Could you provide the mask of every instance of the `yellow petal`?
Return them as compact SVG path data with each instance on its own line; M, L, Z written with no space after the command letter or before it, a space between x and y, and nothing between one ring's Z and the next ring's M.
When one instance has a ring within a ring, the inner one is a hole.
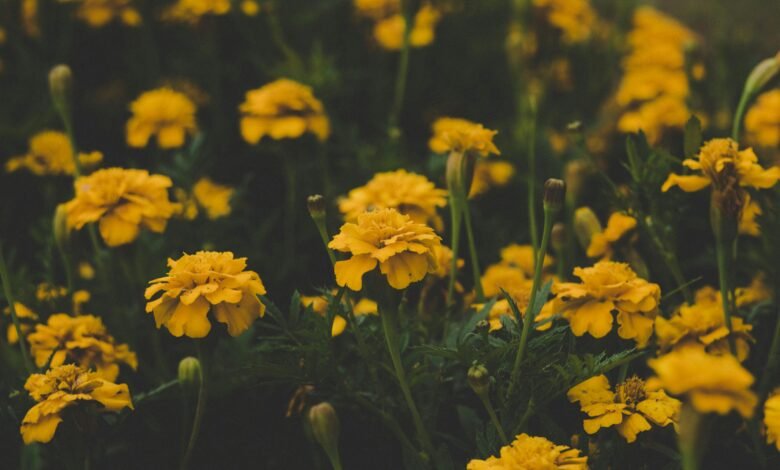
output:
M579 402L582 407L588 406L597 403L610 403L614 402L614 393L611 391L610 384L606 376L602 374L588 379L573 387L568 391L567 396L570 402Z
M617 428L618 432L625 438L628 443L634 443L639 432L650 430L652 425L640 414L635 413L627 416Z
M611 312L614 307L613 303L609 300L601 302L593 300L585 303L574 311L567 315L569 319L572 332L577 336L582 336L587 332L596 338L600 338L605 336L611 331L613 320Z
M137 238L139 231L139 226L125 220L114 214L110 213L101 218L99 224L99 230L103 239L108 246L113 247L129 243L133 241Z
M382 273L386 275L389 283L394 289L405 289L410 283L419 281L428 273L429 261L426 255L406 252L393 256L380 264L380 269Z
M691 175L685 176L674 174L670 174L665 182L662 186L662 191L665 192L673 186L679 186L684 192L693 192L701 190L710 185L710 180L704 176L696 175Z
M334 316L331 332L331 336L334 337L341 335L345 329L347 324L346 320L341 316Z
M237 304L224 302L214 306L214 315L218 322L227 324L229 334L234 337L239 335L246 331L251 325L253 321L260 317L264 313L265 307L255 295L247 292L243 296L241 302Z
M177 337L184 335L194 338L201 338L207 336L211 328L211 325L207 317L210 305L204 298L199 298L189 306L177 301L176 306L172 313L165 323L171 334Z
M347 260L337 262L334 267L337 284L342 287L345 286L354 291L360 291L362 288L362 278L365 273L375 268L377 264L377 260L367 255L356 255Z

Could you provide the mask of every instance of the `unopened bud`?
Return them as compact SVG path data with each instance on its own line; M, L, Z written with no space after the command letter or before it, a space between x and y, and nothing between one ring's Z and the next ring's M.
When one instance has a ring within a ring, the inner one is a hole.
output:
M555 211L560 210L564 201L566 190L566 186L564 181L559 179L551 178L544 182L544 198L543 200L545 209L551 209Z
M553 249L556 253L561 253L565 247L566 241L566 232L565 225L560 222L556 222L552 227L550 235L550 242Z
M311 195L307 198L307 206L310 216L314 219L320 219L325 217L325 213L326 209L325 204L325 198L319 194Z
M452 198L450 204L459 202L455 200L463 195L464 199L469 194L473 180L476 157L473 152L468 152L464 153L458 152L451 152L448 158L446 166L446 182Z
M66 250L66 248L69 242L71 232L67 224L67 216L66 205L63 203L57 206L53 219L53 230L54 238L58 248L62 251Z
M750 95L757 93L776 75L780 72L780 51L775 56L765 59L755 66L749 75L745 83L744 91Z
M478 322L475 326L475 328L478 334L482 335L486 335L489 333L490 325L489 321L483 319Z
M574 228L575 234L582 248L586 250L590 245L590 241L595 234L602 232L602 227L596 215L589 207L585 206L575 210L574 217Z
M470 386L475 393L479 396L483 396L489 391L490 383L490 377L489 372L486 367L480 364L474 364L468 369L467 379Z
M202 370L200 362L197 358L189 356L191 357L186 357L181 360L178 367L178 378L180 386L190 391L198 390L202 381Z
M323 402L310 408L307 415L308 421L315 439L321 446L331 460L335 468L335 462L340 461L338 447L338 442L340 430L340 423L334 407L329 402Z
M50 94L53 102L59 113L64 115L69 113L72 90L72 72L69 66L61 64L55 66L50 70L49 77Z

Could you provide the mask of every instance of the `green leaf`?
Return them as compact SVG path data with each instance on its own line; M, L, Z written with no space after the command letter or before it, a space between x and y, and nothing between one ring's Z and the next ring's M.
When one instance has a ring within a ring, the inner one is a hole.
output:
M531 309L533 313L534 319L542 309L547 300L548 299L552 284L552 280L548 280L542 287L538 292L536 296L534 304Z
M684 157L690 157L696 154L701 146L702 140L702 134L701 123L697 117L692 115L685 125L684 132Z
M300 317L301 307L300 293L296 289L292 295L290 303L289 314L289 318L290 324L295 325L298 321Z

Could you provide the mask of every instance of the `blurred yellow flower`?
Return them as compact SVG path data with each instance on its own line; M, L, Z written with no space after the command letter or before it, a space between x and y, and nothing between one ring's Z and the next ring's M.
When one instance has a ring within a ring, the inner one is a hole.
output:
M39 5L39 0L21 0L21 9L20 13L21 19L21 25L26 35L33 37L37 37L40 36L40 27L38 15Z
M266 294L264 285L256 272L246 270L246 258L237 258L230 252L200 251L191 255L185 254L177 260L168 259L169 272L167 276L152 280L145 293L147 301L146 312L154 314L157 329L164 325L176 338L185 335L192 338L201 338L207 336L212 327L207 314L211 311L218 322L227 324L228 332L231 336L238 336L249 328L254 320L265 315L265 306L257 296ZM162 295L154 300L149 300L161 291Z
M75 165L73 159L73 154L69 139L64 132L46 130L38 133L30 138L27 154L10 158L5 165L6 171L13 172L22 169L26 169L34 174L39 176L52 175L74 175ZM89 167L99 164L104 156L99 152L95 151L90 153L78 153L80 166Z
M139 12L133 5L131 0L82 0L79 4L77 12L77 16L91 27L96 28L103 27L115 19L119 19L124 24L128 26L139 26L142 20Z
M245 100L239 107L242 116L240 121L241 133L244 139L251 144L255 144L267 135L275 140L290 138L297 138L310 131L321 141L326 140L330 133L330 124L321 102L315 97L311 88L289 79L283 78L267 84L260 88L248 91Z
M616 386L614 393L611 389L611 385L605 375L597 375L579 384L567 391L567 396L570 402L579 402L582 411L590 417L582 422L585 433L594 434L601 428L616 426L619 434L629 443L635 442L637 434L651 429L653 424L662 427L672 424L677 427L681 405L681 401L670 397L662 390L649 390L644 381L636 376L631 377Z
M81 278L86 280L90 280L94 279L95 275L95 270L93 266L89 262L85 261L81 261L78 265L78 273Z
M780 389L776 389L767 399L764 405L764 424L766 427L766 438L768 444L774 444L780 452Z
M53 302L67 296L68 290L63 286L59 286L43 282L36 287L36 299L40 302Z
M75 198L66 203L67 224L70 229L81 229L88 223L99 222L99 231L106 244L112 247L130 243L137 238L142 227L157 233L162 233L165 229L168 219L174 214L176 207L168 199L168 188L173 185L169 177L161 175L150 175L146 170L113 168L99 170L89 175L77 179L75 183Z
M25 337L33 328L33 323L38 320L38 315L26 306L19 302L15 302L14 305L17 317L20 322L20 330ZM7 340L9 344L15 344L20 340L15 326L11 321L7 328ZM10 307L6 307L4 310L5 315L10 318L11 312Z
M57 367L53 367L44 374L32 374L25 383L25 388L37 403L24 416L20 431L26 445L34 442L47 443L53 438L57 428L63 419L62 413L66 408L96 403L100 405L100 411L118 412L125 408L134 409L127 384L117 384L99 377L96 373L75 365L65 365Z
M231 9L231 0L178 0L163 11L162 19L166 21L177 22L196 23L203 17L207 15L212 15L216 16L228 14Z
M230 201L232 196L235 191L232 187L216 183L206 176L197 181L193 188L192 194L197 204L205 210L208 218L212 220L229 215L231 211Z
M564 43L575 43L582 42L589 39L597 21L597 16L590 3L589 0L532 0L535 7L544 10L548 21L551 25L562 31Z
M313 312L323 317L327 314L328 298L320 294L320 296L301 296L300 300L303 307L310 307ZM362 298L356 303L353 302L352 308L355 316L370 315L378 315L378 307L376 302L366 298ZM334 315L333 322L331 328L331 336L334 337L341 335L347 327L347 321L342 315ZM335 290L331 293L335 295Z
M602 231L593 235L588 246L586 256L593 258L612 259L614 249L613 246L619 242L628 234L635 229L637 223L636 218L617 212L611 214L608 220L606 228Z
M435 246L440 245L440 238L429 226L412 221L410 217L390 208L362 213L358 217L356 223L345 223L329 244L329 248L352 254L350 259L336 262L335 271L337 285L346 286L355 291L361 291L363 275L379 266L381 273L385 275L389 284L396 289L404 289L411 283L421 281L426 274L437 270L436 258L433 250Z
M378 44L386 50L398 50L402 48L404 35L406 27L406 21L402 14L400 0L354 0L353 3L356 11L359 15L374 21L373 35ZM423 47L432 43L435 35L435 28L441 17L441 12L429 3L424 1L414 16L414 23L409 35L409 43L411 47Z
M613 329L613 314L617 314L617 321L619 325L618 334L622 339L633 339L640 348L645 347L653 331L654 320L657 314L661 291L659 286L638 277L628 264L609 261L600 261L591 267L574 269L574 275L581 279L583 283L561 283L553 285L552 290L555 295L553 313L561 313L569 321L572 332L578 337L588 333L596 338L603 338Z
M479 160L475 162L473 179L469 194L469 198L473 198L482 194L495 187L501 187L507 185L515 173L515 168L511 163L504 161L493 161Z
M765 282L765 273L759 273L754 276L749 286L743 287L739 287L735 289L736 305L739 307L746 306L772 299L772 292Z
M501 249L500 256L501 260L501 264L518 268L522 271L524 275L530 279L534 274L534 269L535 261L532 245L511 244ZM543 270L551 268L554 264L554 258L545 253L543 260Z
M256 1L252 0L243 0L240 5L242 13L248 16L255 16L259 13L261 9L260 5Z
M502 262L488 266L481 278L483 292L486 298L500 296L502 289L510 296L523 317L527 311L533 282L520 267L506 263L503 258L504 254L502 249ZM502 328L501 317L508 316L514 319L514 314L508 300L500 297L494 304L488 314L488 320L491 332ZM552 316L552 303L547 303L535 317L536 323L541 322ZM552 324L548 321L537 327L539 331L551 328ZM484 304L477 304L473 306L479 311ZM511 245L507 248L523 248L518 245Z
M671 352L658 358L648 360L648 365L658 375L648 380L648 387L657 387L662 388L672 395L685 396L699 413L715 412L722 415L734 410L738 411L744 418L750 418L757 403L757 396L749 389L755 379L732 355L713 356L698 348L683 348Z
M747 140L757 146L776 149L780 144L780 87L760 94L755 102L746 113L744 123L747 136Z
M152 136L156 136L158 147L165 149L178 148L184 145L187 135L192 135L197 131L196 120L196 106L188 96L172 89L165 87L143 92L130 106L132 116L128 121L126 127L126 135L128 146L141 148L146 146Z
M98 377L113 382L119 374L119 364L126 364L134 370L138 367L137 357L127 344L118 344L108 331L100 318L92 315L84 315L72 316L60 313L51 315L45 324L37 324L34 331L27 336L31 353L37 366L42 367L48 364L53 368L71 362L90 369L95 369Z
M453 254L452 249L444 245L434 245L433 250L434 256L437 260L436 264L437 266L436 271L432 272L433 275L441 279L447 278L451 275L452 267L452 260ZM462 268L464 264L464 260L460 258L456 262L456 270Z
M490 265L486 268L481 278L483 292L486 298L488 298L500 295L502 289L508 292L519 291L529 289L532 282L530 278L526 276L524 271L518 267L502 263Z
M744 205L741 212L739 220L738 231L739 234L758 237L761 233L761 229L756 218L762 214L762 210L760 204L754 199L750 197L749 193L746 193Z
M483 125L461 118L442 117L437 119L432 126L433 135L429 141L429 147L433 152L441 154L452 152L464 152L472 151L484 157L493 154L499 155L500 151L493 142L493 138L498 132L494 130L486 129Z
M524 433L517 436L515 440L510 444L501 448L499 457L492 456L485 460L474 459L469 462L465 470L588 470L587 457L580 455L580 451L564 445L557 445L543 437L534 437Z
M424 176L400 169L395 171L378 173L363 186L350 190L347 196L339 199L339 209L347 222L355 222L360 214L369 210L392 208L410 217L416 223L429 223L435 227L442 225L441 219L437 213L437 208L447 206L447 191L443 189L437 189L434 184Z

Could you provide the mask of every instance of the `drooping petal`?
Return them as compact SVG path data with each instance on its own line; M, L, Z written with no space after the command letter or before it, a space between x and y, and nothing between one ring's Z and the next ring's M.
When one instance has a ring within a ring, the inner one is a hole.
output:
M339 261L334 266L337 284L341 286L345 286L354 291L360 291L362 288L362 278L365 273L370 271L375 268L377 264L377 260L367 255L354 255L349 260Z

